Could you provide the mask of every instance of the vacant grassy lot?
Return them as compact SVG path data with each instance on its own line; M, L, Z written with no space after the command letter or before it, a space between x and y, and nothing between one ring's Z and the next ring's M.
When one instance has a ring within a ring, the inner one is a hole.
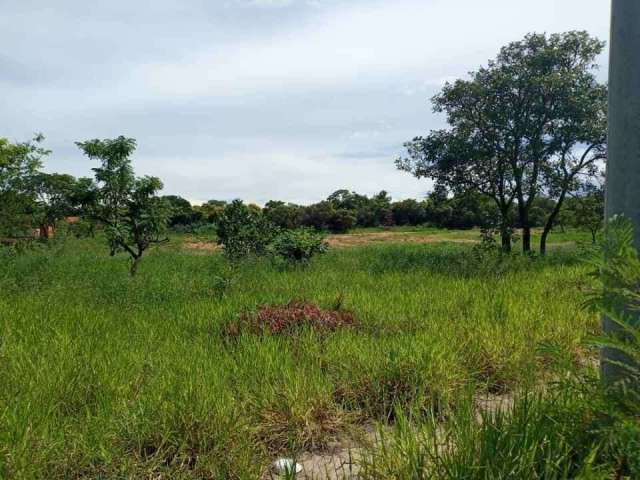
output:
M76 240L16 257L1 257L0 276L0 478L259 478L276 455L304 451L320 451L337 438L342 438L375 421L394 423L396 411L417 412L433 408L445 415L456 399L470 391L499 395L543 380L557 352L580 365L588 354L580 345L585 335L597 328L597 318L581 309L588 268L580 264L573 249L556 249L546 260L516 257L505 261L475 257L468 243L384 243L332 250L305 267L283 267L261 260L230 268L219 253L166 246L144 258L138 277L129 279L125 257L109 258L100 240ZM312 302L325 308L351 311L357 324L334 331L316 331L309 327L270 336L231 328L261 305L282 305L294 300Z

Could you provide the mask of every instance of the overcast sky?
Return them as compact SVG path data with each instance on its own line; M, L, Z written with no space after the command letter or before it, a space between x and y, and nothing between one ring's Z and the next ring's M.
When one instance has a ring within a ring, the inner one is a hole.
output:
M138 174L158 175L164 182L166 194L178 194L193 201L240 198L262 204L271 198L304 203L318 201L340 187L368 194L385 189L396 199L424 196L430 184L395 169L393 160L403 152L403 142L443 125L442 118L432 113L429 99L445 81L460 77L494 57L500 46L531 32L558 32L582 28L608 41L609 0L108 0L0 0L0 136L26 141L36 130L44 133L52 153L45 169L88 176L94 163L81 155L74 141L123 135L139 140L133 163Z

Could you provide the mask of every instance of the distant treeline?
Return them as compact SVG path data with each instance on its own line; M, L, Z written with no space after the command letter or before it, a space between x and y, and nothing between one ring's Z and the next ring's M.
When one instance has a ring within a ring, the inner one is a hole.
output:
M394 202L387 192L383 191L371 197L344 189L338 190L328 196L326 200L306 206L275 200L268 201L263 208L254 204L248 205L255 213L264 215L270 222L282 228L291 229L306 227L334 233L342 233L357 227L361 228L422 225L450 229L490 228L496 224L499 214L496 205L491 199L476 193L450 196L443 188L436 188L423 200L409 199ZM215 225L229 202L218 200L211 200L201 205L193 206L184 198L177 196L163 197L172 205L174 214L169 218L169 225L172 229L180 231L191 231ZM532 209L531 221L533 226L539 227L544 225L545 219L556 203L541 196ZM515 217L512 226L518 227Z

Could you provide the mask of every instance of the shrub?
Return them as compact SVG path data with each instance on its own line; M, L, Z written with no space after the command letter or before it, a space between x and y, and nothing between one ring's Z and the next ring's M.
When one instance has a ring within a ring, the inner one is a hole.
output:
M328 220L328 229L333 233L345 233L349 230L354 227L356 223L356 219L353 213L348 210L344 209L339 209L334 211L331 215Z
M277 233L276 227L272 224L260 213L247 206L240 200L235 200L226 206L219 220L217 227L218 243L224 245L224 253L230 260L237 260L252 255L261 255L267 252L267 248Z
M270 252L274 255L289 261L302 262L307 261L315 255L326 252L328 246L324 241L323 236L310 229L299 229L297 230L286 230L279 233L269 247Z
M354 227L357 221L356 214L351 210L343 208L336 208L330 201L323 201L304 208L301 221L302 225L308 227L312 227L317 230L328 230L334 233L343 233Z

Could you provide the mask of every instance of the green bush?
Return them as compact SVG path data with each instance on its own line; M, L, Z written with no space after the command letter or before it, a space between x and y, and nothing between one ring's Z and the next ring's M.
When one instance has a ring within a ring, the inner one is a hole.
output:
M267 248L277 233L276 227L267 220L262 214L252 210L240 200L235 200L226 206L217 225L218 242L224 246L224 253L230 260L237 260L252 255L261 255L267 252Z
M276 236L269 248L270 252L274 255L289 261L300 262L309 261L314 255L326 252L328 246L324 240L323 236L310 229L299 229L295 230L287 230L283 231Z

